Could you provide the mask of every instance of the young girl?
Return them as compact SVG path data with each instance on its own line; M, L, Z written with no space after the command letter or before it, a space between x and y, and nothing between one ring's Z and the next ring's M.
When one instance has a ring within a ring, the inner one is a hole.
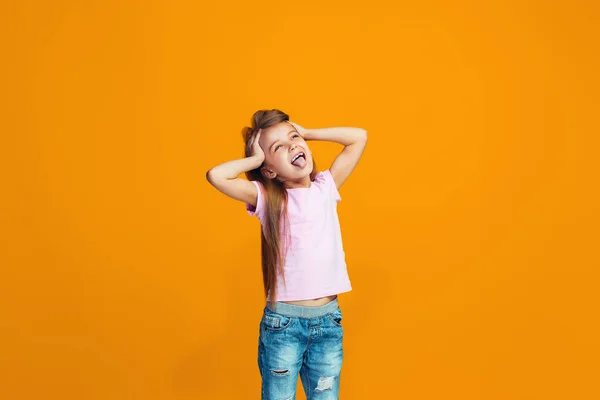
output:
M207 180L221 192L246 204L247 213L260 219L263 281L267 300L260 323L258 363L262 379L262 400L295 399L298 374L301 379L307 399L338 399L343 352L342 346L343 330L341 323L342 315L336 295L352 290L346 267L339 223L336 208L341 198L338 190L357 165L367 143L367 132L359 128L306 129L290 121L288 115L280 110L258 110L252 117L252 126L244 128L245 157L218 165L207 172ZM345 146L328 170L318 172L306 140L325 140L337 142ZM243 172L249 180L237 178Z

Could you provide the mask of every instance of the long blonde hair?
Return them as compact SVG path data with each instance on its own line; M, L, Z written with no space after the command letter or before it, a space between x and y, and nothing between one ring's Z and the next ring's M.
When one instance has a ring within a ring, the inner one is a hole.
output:
M261 226L261 252L263 281L265 296L269 296L269 300L274 304L276 297L276 283L277 265L280 265L279 271L285 283L285 277L283 273L288 244L289 222L287 212L287 205L288 201L286 188L279 180L266 178L261 171L263 165L245 173L248 180L261 182L264 192L265 222ZM242 133L245 144L245 158L252 155L251 141L255 132L285 121L289 121L289 115L279 110L273 109L271 110L259 110L253 114L250 127L243 128ZM314 181L316 174L316 164L313 157L313 168L309 178ZM286 234L282 241L280 235L281 225Z

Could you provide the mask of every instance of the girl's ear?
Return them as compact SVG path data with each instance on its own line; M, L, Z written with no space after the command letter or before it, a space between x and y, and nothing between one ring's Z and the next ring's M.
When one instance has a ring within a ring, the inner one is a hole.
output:
M262 167L261 169L262 175L269 179L274 179L277 175L275 172L270 169L266 167Z

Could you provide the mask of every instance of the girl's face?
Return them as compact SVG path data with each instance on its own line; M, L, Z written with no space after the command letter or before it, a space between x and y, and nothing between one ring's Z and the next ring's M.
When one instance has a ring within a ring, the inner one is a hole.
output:
M262 131L259 143L265 154L265 167L262 172L270 179L278 178L282 182L289 181L301 183L309 176L312 171L313 165L312 156L306 142L293 126L287 122L281 122Z

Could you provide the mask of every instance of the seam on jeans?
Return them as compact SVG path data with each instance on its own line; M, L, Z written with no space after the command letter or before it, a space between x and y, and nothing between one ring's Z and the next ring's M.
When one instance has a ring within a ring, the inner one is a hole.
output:
M296 318L294 317L287 317L285 318L290 318L289 323L284 326L280 326L279 328L275 328L270 326L265 323L264 326L266 331L275 332L280 332L285 330L289 328L292 324Z
M312 387L310 381L310 375L308 369L308 367L307 366L304 370L306 378L307 386L306 394L307 400L311 400L312 396ZM308 359L309 354L310 350L308 348L308 344L307 346L306 355L306 359ZM309 339L310 341L310 336Z
M297 317L293 317L282 314L277 313L272 311L265 307L265 311L263 312L263 316L261 319L261 324L264 324L265 330L275 332L279 332L284 330L291 326L294 321ZM288 324L284 326L281 326L277 328L274 328L269 326L264 322L266 318L264 317L268 316L271 318L279 318L281 322L281 317L290 319ZM272 314L273 315L268 315L268 314Z
M341 327L342 327L342 324L337 322L332 316L331 313L327 315L328 317L336 326Z

